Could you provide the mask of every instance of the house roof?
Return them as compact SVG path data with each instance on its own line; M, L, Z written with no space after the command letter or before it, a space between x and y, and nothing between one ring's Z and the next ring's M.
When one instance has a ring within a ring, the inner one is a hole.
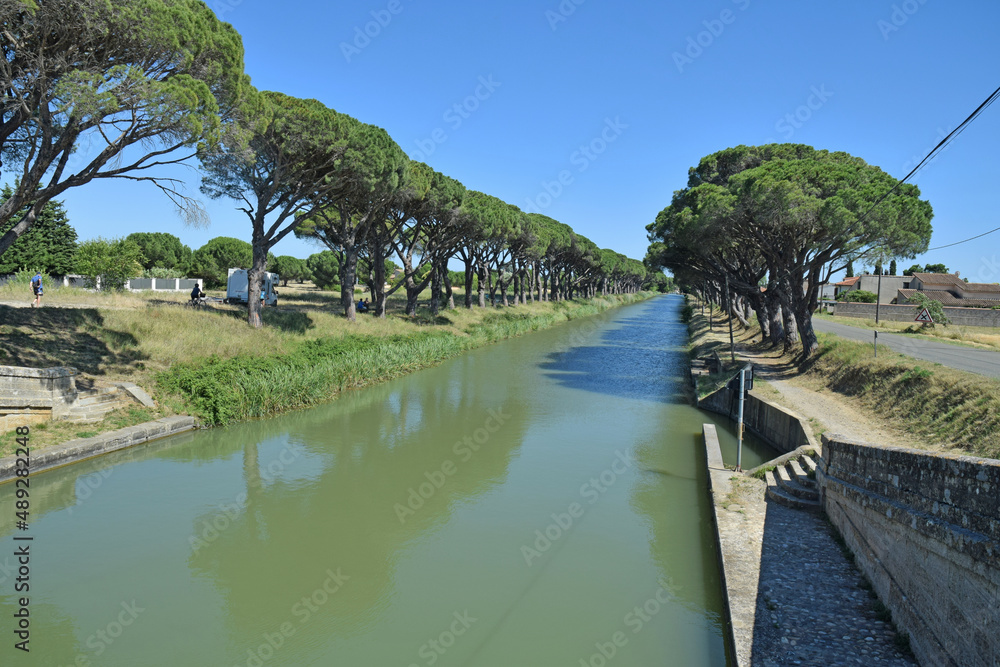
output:
M853 286L856 282L860 280L860 276L853 277L847 278L841 282L835 283L835 286Z
M897 289L897 302L907 301L915 294L921 293L933 300L941 302L943 306L956 307L984 307L989 308L997 305L997 300L985 298L959 298L945 290L931 290Z
M922 273L914 273L913 277L919 279L922 284L930 286L949 287L964 287L965 283L959 277L952 274Z
M964 292L976 293L978 298L991 298L1000 299L1000 285L996 284L982 283L970 283L972 282L963 284L962 288Z

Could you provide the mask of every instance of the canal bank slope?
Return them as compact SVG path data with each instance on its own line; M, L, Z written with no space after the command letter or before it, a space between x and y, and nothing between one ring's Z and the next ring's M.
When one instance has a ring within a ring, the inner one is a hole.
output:
M361 322L356 332L344 333L343 328L327 337L313 335L277 348L273 345L274 331L259 331L264 346L273 348L271 355L236 353L226 357L215 354L185 363L175 363L155 375L137 373L124 379L143 380L157 400L158 408L131 408L106 420L108 426L49 422L31 426L32 453L37 456L53 448L53 454L45 455L46 467L55 467L144 442L159 436L136 438L135 433L159 433L158 423L182 417L187 429L195 422L207 427L267 417L333 400L343 391L379 384L483 346L648 299L656 293L642 292L636 294L610 295L596 298L526 304L511 309L443 311L437 319L415 318L408 322ZM13 429L0 436L0 455L15 453L17 432ZM0 483L13 474L15 458L10 455L0 460ZM209 312L193 314L209 323L220 314ZM68 318L65 323L68 330L77 318ZM69 357L59 363L70 366Z

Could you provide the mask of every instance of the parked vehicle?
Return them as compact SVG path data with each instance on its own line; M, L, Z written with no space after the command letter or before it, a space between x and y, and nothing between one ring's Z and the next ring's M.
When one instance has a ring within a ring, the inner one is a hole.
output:
M224 303L241 303L246 304L248 300L248 273L246 269L236 268L230 268L228 272L227 291ZM277 293L276 287L279 283L279 275L271 272L265 272L262 282L262 287L265 297L264 301L266 306L277 306Z

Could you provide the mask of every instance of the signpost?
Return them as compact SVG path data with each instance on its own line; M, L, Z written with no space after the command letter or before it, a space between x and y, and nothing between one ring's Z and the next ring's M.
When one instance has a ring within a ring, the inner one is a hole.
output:
M731 390L738 384L739 397L738 418L738 440L737 463L736 468L737 472L742 472L742 464L743 418L745 396L747 392L753 389L753 364L748 364L739 371L738 378L733 378L728 385Z
M925 306L920 312L917 316L914 321L926 324L929 323L935 323L927 308Z

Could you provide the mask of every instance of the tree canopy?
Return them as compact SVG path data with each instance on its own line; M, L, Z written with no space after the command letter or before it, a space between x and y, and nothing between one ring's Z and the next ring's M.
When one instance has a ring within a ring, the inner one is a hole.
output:
M0 258L0 274L15 273L22 270L41 271L48 274L63 275L70 273L74 270L74 258L76 251L77 233L69 223L67 214L62 202L51 200L40 211L32 228L18 239ZM6 202L14 193L10 186L5 186L0 196L0 202ZM0 224L0 235L5 231L5 226ZM6 227L12 226L14 222L8 222Z
M175 180L154 175L156 166L178 163L192 156L196 147L217 141L224 117L239 104L248 79L243 71L243 49L240 35L228 24L220 22L210 8L198 0L76 0L71 3L42 0L32 3L4 0L0 4L4 33L0 46L4 51L3 96L0 106L0 161L19 179L11 197L0 205L0 256L31 228L45 203L69 189L103 178L118 178L153 183L196 220L198 209L180 190Z
M797 330L808 355L817 345L810 318L818 303L819 287L832 273L847 267L851 260L877 253L881 257L912 257L926 249L931 233L931 208L914 185L900 183L881 170L845 153L824 151L798 144L774 144L756 147L740 146L709 155L689 172L688 187L674 194L673 202L647 227L652 245L649 254L656 264L685 274L689 282L704 289L709 282L718 290L723 284L758 308L760 319L776 343L775 332L788 343L785 334ZM758 283L767 276L767 290L762 296Z
M144 256L143 268L148 270L154 267L168 269L182 269L187 267L191 260L192 250L187 246L175 235L161 232L135 232L125 237L137 244Z

